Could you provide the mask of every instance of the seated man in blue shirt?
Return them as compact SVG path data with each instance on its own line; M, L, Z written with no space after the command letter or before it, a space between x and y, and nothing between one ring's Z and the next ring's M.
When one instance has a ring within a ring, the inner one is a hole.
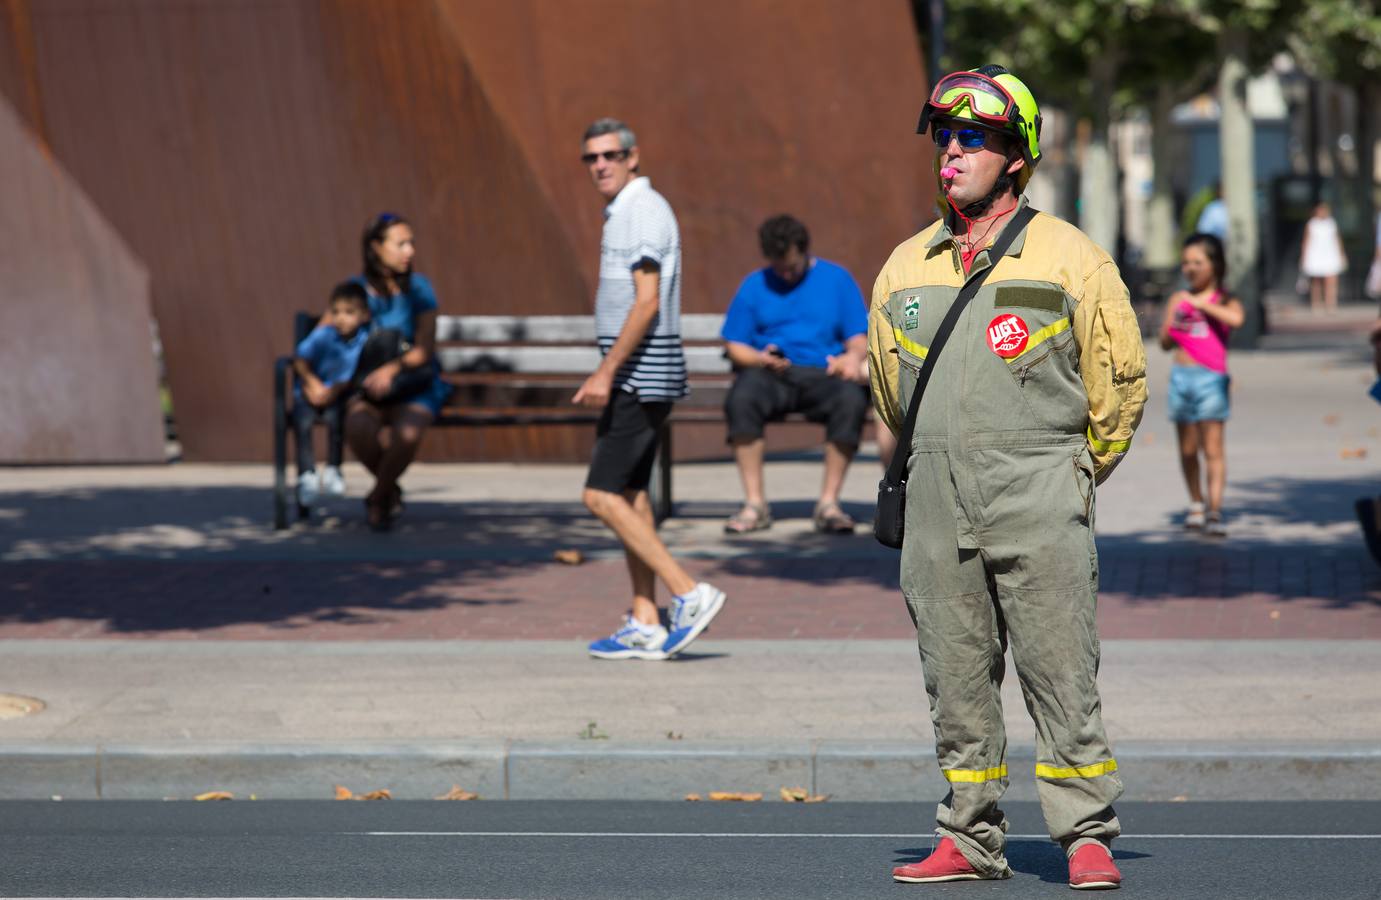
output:
M341 497L346 489L340 468L343 448L341 412L367 336L370 315L366 293L360 284L345 281L333 290L327 316L296 348L293 364L299 381L293 409L296 438L298 477L297 493L299 503L306 506L315 502L321 492ZM320 419L328 428L328 464L320 475L316 472L313 451L313 427Z
M826 426L825 474L814 516L815 530L830 533L851 533L856 523L839 507L839 495L847 468L858 447L869 401L863 374L866 355L867 307L856 282L842 266L809 255L809 234L803 223L785 214L767 220L758 231L763 253L770 265L747 276L727 311L721 334L737 374L725 402L728 431L745 492L745 506L724 525L728 533L746 533L767 528L772 523L763 485L764 425L794 412Z

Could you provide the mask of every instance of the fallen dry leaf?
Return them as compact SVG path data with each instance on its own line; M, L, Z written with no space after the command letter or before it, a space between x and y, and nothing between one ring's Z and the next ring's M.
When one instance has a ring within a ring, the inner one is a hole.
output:
M1148 433L1141 439L1144 446L1154 446L1156 442L1155 435L1154 433Z
M1340 415L1333 413L1324 415L1323 420L1323 424L1330 426L1337 425L1340 420Z
M1367 455L1367 449L1363 447L1355 447L1353 448L1345 448L1340 451L1340 457L1343 459L1365 459Z
M755 793L716 791L711 791L708 796L711 801L757 802L762 800L763 794L759 792Z
M457 801L467 801L480 799L477 793L465 790L457 785L453 785L449 791L435 798L436 800Z
M224 791L210 791L195 796L195 801L220 801L233 800L234 798L232 793Z
M1279 619L1281 615L1279 610L1272 610L1269 614L1269 618L1273 620Z
M788 788L784 787L780 789L780 795L783 801L788 802L814 803L823 802L828 799L828 795L811 795L807 789L798 787L794 788Z
M697 802L703 799L701 795L697 793L686 794L685 799L686 801Z
M340 785L335 785L335 800L350 800L354 799L354 793L349 789Z
M381 800L391 800L392 796L390 791L386 789L381 789L369 792L356 798L357 799L366 801Z
M554 554L554 559L560 563L573 566L582 564L585 558L582 552L577 549L559 549Z

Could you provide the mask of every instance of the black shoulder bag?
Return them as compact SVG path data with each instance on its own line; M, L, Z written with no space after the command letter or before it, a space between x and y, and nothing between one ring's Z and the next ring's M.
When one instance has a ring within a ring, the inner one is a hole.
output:
M383 365L399 359L413 347L398 329L381 328L370 331L361 350L359 360L352 380L351 393L361 391L366 376ZM405 402L417 396L429 388L436 376L434 364L430 363L418 368L402 368L393 380L392 386L384 397L367 399L381 406Z
M1015 214L999 238L989 249L990 266L968 281L956 297L937 331L918 375L902 430L897 436L897 447L887 471L880 482L874 530L878 541L888 547L902 548L904 534L906 473L919 405L932 371L962 312L1008 249L1015 236L1023 230L1037 212L1027 205Z

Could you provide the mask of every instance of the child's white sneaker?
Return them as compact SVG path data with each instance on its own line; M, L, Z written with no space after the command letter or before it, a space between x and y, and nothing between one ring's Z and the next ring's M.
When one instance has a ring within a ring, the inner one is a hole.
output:
M326 466L320 475L319 491L327 496L340 497L345 495L346 487L343 474L337 466Z
M296 491L298 503L303 506L311 506L317 501L320 491L320 480L318 474L314 469L299 474Z

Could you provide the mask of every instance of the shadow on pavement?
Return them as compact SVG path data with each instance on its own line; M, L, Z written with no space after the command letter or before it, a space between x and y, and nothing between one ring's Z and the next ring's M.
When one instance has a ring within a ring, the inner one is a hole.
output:
M0 500L0 624L72 620L103 621L110 632L168 631L253 623L291 631L314 623L385 624L390 614L462 607L491 608L501 617L541 606L550 587L537 587L537 574L604 596L612 565L621 571L621 552L605 529L576 502L447 501L424 490L409 493L408 512L395 531L380 535L366 530L355 499L334 502L325 521L275 533L269 526L266 487L174 486L12 491ZM1233 486L1229 538L1219 541L1185 535L1176 522L1100 537L1101 591L1140 605L1182 598L1215 599L1265 594L1281 601L1311 600L1323 608L1381 608L1381 570L1366 553L1353 514L1353 501L1381 487L1370 476L1331 481L1275 477ZM684 507L702 519L676 518L665 527L674 548L698 555L708 576L761 581L746 589L786 595L819 587L836 597L896 597L900 556L870 538L871 509L852 503L848 510L860 520L858 535L839 537L776 529L733 542L703 521L713 504L688 502ZM558 549L579 549L602 563L553 572L552 554ZM783 518L810 514L810 502L782 503L774 511Z

